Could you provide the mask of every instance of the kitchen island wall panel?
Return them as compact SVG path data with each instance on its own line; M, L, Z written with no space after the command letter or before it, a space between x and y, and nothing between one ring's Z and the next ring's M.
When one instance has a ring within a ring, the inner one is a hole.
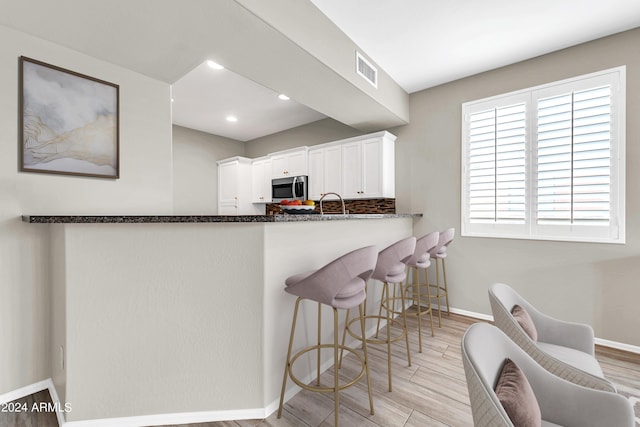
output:
M67 415L67 421L128 417L154 414L225 410L230 408L246 410L262 406L261 349L262 300L260 286L262 279L263 226L258 224L74 224L52 226L63 228L62 239L55 242L54 253L63 253L65 266L64 283L53 286L66 291L66 315L55 312L54 319L66 319L66 324L54 325L57 337L63 336L66 350L66 372L56 372L57 388L66 383L65 399L74 407Z
M409 218L393 218L384 220L335 221L328 224L322 222L278 223L265 227L264 318L264 360L265 406L269 414L277 409L295 301L295 297L284 292L284 280L291 275L317 269L346 253L365 246L374 245L380 250L401 239L412 235L413 221ZM317 341L317 303L307 302L300 311L294 344L294 352ZM378 314L382 284L370 279L367 291L367 310L369 314ZM298 378L311 382L315 377L315 358L301 358L294 367ZM323 342L333 342L333 316L330 308L324 307L322 319ZM330 350L323 354L323 368L329 368L334 362ZM289 380L287 392L288 398L300 389ZM339 331L343 331L345 311L340 310ZM370 333L374 333L375 321L367 325Z
M139 221L157 217L102 217L107 219L128 218L138 222L55 222L69 217L39 217L50 221L52 287L54 294L52 309L52 348L64 348L65 363L54 367L53 379L63 401L71 404L74 410L66 414L66 421L91 422L98 419L99 425L116 425L126 421L130 425L154 425L161 414L163 423L178 424L248 418L265 418L277 408L295 298L284 291L284 281L290 275L319 268L345 253L367 245L376 245L379 250L400 239L411 235L414 215L329 216L324 220L315 220L320 215L287 216L298 220L275 222L273 217L265 217L263 222L210 222L188 223ZM306 306L300 321L295 347L300 348L315 340L316 312ZM369 312L376 312L381 285L373 280L369 286ZM301 361L296 367L300 378L312 379L316 363ZM331 315L323 316L323 331L331 338ZM287 399L299 389L289 382ZM322 360L324 369L332 365L328 353ZM38 217L24 217L27 223ZM340 313L341 327L345 316Z

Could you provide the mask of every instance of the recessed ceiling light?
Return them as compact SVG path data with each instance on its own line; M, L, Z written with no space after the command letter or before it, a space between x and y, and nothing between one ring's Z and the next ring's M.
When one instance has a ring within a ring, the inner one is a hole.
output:
M291 99L286 95L284 94L280 94L278 97L279 99L283 100L287 100Z
M225 68L221 65L211 60L208 60L207 62L208 66L212 68L217 70L221 70Z
M237 117L233 116L234 115L230 115L226 117L226 120L230 122L236 122L238 121Z

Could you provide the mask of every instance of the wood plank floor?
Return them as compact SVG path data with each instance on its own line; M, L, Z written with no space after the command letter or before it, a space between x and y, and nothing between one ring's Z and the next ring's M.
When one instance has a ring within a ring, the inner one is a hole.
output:
M0 405L0 427L58 427L58 422L55 412L51 411L53 405L50 394L48 390L43 390L34 394L12 401L12 402ZM39 405L44 402L43 406Z
M442 328L436 328L434 338L426 331L423 336L423 353L418 353L417 326L415 318L409 320L412 366L408 368L403 341L393 344L393 393L387 390L386 348L379 345L369 345L372 387L374 395L375 415L370 415L365 381L361 381L356 385L340 393L340 425L345 426L392 427L396 426L413 427L473 426L460 352L460 340L465 330L478 320L453 314L442 318ZM244 420L189 424L180 427L329 427L334 425L333 400L332 395L302 391L286 403L282 419L276 419L276 413L263 420ZM596 354L607 377L617 384L620 393L628 397L635 403L636 415L640 417L640 356L597 346ZM0 427L58 427L56 417L44 418L38 413L34 417L8 418L8 414L0 413ZM347 356L338 374L343 378L350 378L358 367L354 356ZM333 384L333 369L329 369L321 377L322 384ZM640 426L640 418L635 425Z
M442 327L437 329L437 318L434 338L427 332L423 332L423 353L418 353L417 323L414 317L409 319L412 367L407 367L405 348L401 341L393 344L393 392L387 392L386 349L382 346L369 346L369 353L374 401L375 415L369 415L368 398L364 380L340 394L340 422L341 426L390 427L467 427L473 425L462 363L460 345L461 339L467 328L478 320L458 315L442 316ZM278 420L275 413L263 420L245 420L192 424L187 427L329 427L334 425L333 400L331 395L303 390L285 404L282 418ZM631 398L635 405L637 417L636 425L640 427L640 356L612 349L597 347L596 354L607 377L616 383L621 394ZM340 375L347 378L358 368L354 357L340 369ZM333 368L321 375L321 383L331 385L333 380Z

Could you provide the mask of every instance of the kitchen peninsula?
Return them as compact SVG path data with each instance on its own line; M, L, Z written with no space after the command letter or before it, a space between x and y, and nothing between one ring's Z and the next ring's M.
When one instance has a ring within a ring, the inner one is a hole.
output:
M53 378L61 402L69 402L74 410L66 414L67 421L127 419L133 424L148 423L151 415L176 423L266 417L277 408L294 299L283 291L285 278L292 274L319 268L342 254L369 244L382 248L412 234L413 220L422 214L359 214L351 215L189 216L23 216L23 221L50 229L50 272L53 322L51 340L52 353L58 355ZM298 328L296 347L301 348L316 339L316 311L307 309ZM313 360L299 363L299 379L313 380ZM375 311L381 284L372 281L369 286L370 310ZM322 329L332 334L330 315ZM287 398L297 391L291 383ZM331 366L329 354L323 368Z

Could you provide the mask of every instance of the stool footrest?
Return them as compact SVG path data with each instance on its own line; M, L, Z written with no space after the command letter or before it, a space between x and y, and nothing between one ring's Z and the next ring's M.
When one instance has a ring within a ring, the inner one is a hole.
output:
M350 326L354 321L359 321L359 318L354 318L349 321L345 326L346 330L350 336L360 341L364 340L360 335L355 333L351 331ZM385 344L389 341L386 339L381 339L371 337L366 339L367 344ZM405 337L406 331L407 330L403 330L399 335L391 337L390 341L395 342ZM374 319L387 320L386 316L370 315L366 315L364 319ZM396 324L400 324L400 327L402 327L399 320L392 318L390 319L391 325Z
M304 383L294 375L293 370L294 362L300 357L309 352L324 348L334 350L334 344L321 344L307 347L299 351L292 356L287 368L288 373L293 382L304 389L312 391L331 393L335 392L335 387L330 387L314 386ZM337 349L348 351L358 357L361 365L361 370L355 378L346 383L341 384L338 386L338 390L343 390L355 384L365 375L366 363L363 356L355 349L350 347L339 345ZM334 375L338 375L338 367L334 365Z
M438 296L442 297L446 295L447 295L448 292L447 289L442 286L437 285L433 284L429 284L430 288L435 289L437 290L438 294ZM438 297L435 295L430 296L433 298L434 298Z

